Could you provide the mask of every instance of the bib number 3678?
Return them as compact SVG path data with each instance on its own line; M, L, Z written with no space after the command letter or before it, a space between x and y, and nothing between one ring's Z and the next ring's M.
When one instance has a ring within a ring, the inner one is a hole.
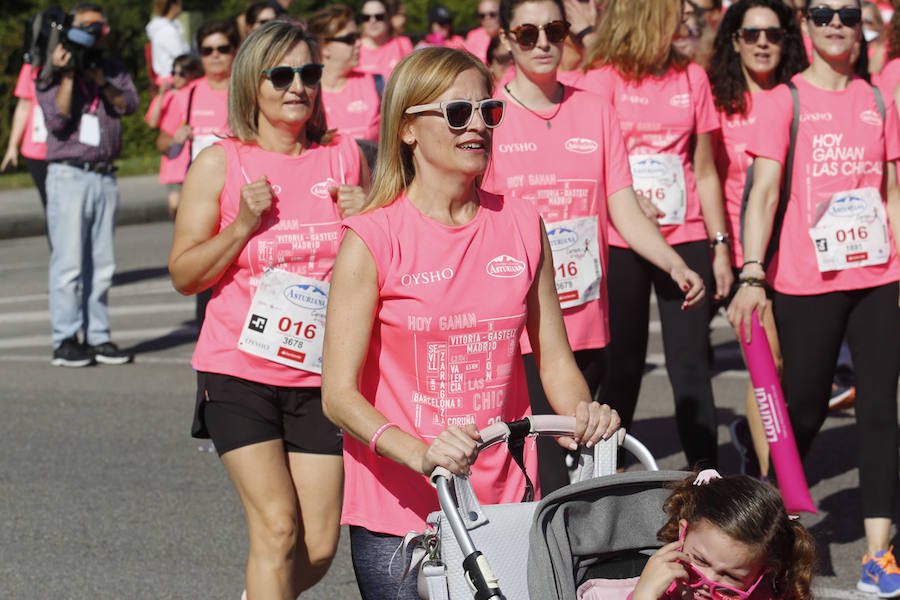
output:
M316 373L321 373L322 351L329 284L278 269L269 269L263 276L251 303L238 344L240 350L283 365Z

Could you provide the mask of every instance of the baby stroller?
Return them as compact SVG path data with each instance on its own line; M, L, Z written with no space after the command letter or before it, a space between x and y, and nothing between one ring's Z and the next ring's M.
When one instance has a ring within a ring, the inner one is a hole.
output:
M425 536L426 557L420 566L419 595L426 600L531 600L574 600L578 584L589 578L620 579L639 575L645 561L660 545L655 534L665 521L661 506L668 492L663 486L684 476L681 472L660 472L649 450L622 430L615 436L580 454L574 483L551 494L539 502L480 506L466 477L456 477L439 467L432 475L442 509L427 518L429 530ZM481 431L482 448L506 442L512 455L528 435L572 435L575 421L573 417L537 416L514 422L495 424ZM616 474L616 461L619 445L630 452L650 471Z

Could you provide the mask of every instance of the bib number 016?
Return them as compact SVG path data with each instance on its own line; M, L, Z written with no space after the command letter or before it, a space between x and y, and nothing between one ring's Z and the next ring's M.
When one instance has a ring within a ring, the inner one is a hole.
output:
M858 226L860 227L845 229L837 229L835 232L835 238L837 242L842 243L850 241L864 240L868 238L868 231L865 225Z
M567 263L563 263L559 264L556 268L560 279L568 277L575 277L578 273L578 269L575 261L571 261Z
M317 325L314 323L308 323L306 324L302 321L293 321L288 317L282 317L278 323L279 330L283 332L291 332L296 336L302 336L310 340L315 337L317 330Z

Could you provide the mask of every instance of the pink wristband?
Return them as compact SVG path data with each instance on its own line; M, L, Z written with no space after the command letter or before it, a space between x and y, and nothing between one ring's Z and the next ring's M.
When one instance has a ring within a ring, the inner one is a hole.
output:
M386 422L377 429L373 434L369 442L369 447L373 454L379 455L376 450L376 446L378 441L382 435L388 428L393 427L397 427L397 425L391 422Z

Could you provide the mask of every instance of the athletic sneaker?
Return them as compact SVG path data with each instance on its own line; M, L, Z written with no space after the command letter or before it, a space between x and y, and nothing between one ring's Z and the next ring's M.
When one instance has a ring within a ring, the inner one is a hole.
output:
M865 555L862 560L862 573L856 587L861 591L876 594L881 598L892 598L900 596L900 570L892 553L893 546L889 549L878 552L872 559Z
M53 352L51 363L52 366L75 367L84 367L94 364L94 357L91 351L78 341L77 334L63 341Z
M846 386L835 382L832 386L831 395L829 401L829 410L840 410L852 408L855 400L855 386Z
M101 364L110 365L119 365L129 363L133 361L134 357L132 353L125 351L119 349L117 345L111 342L105 343L89 347L96 361Z
M759 461L754 448L747 418L741 417L731 422L729 426L732 443L738 451L741 459L740 473L757 478L761 476Z

